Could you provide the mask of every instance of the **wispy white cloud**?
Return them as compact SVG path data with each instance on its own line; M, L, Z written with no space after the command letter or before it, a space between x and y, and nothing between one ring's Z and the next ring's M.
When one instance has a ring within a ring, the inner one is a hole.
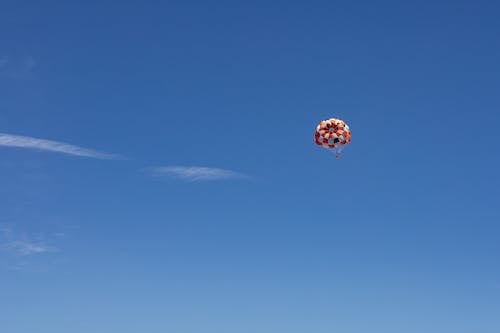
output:
M10 250L19 255L24 256L35 254L39 254L47 252L51 249L45 244L39 242L35 242L27 240L17 240L6 244L6 247Z
M17 256L28 256L38 254L42 254L54 250L47 245L45 240L42 235L29 236L24 234L16 234L12 228L3 226L0 232L0 245L3 250L8 252Z
M231 170L216 168L205 167L195 166L167 166L163 167L152 168L154 175L159 176L166 176L192 182L203 181L211 181L235 179L241 179L248 178L248 176Z
M30 137L22 136L0 133L0 146L40 150L60 153L77 156L100 159L116 159L123 158L115 154L106 153L69 144L61 142L41 139Z
M30 230L29 224L16 222L15 224L11 223L0 223L0 276L2 270L20 270L24 272L39 272L46 271L55 265L59 265L65 262L64 254L60 246L65 242L67 227L69 226L61 225L49 226L44 222L44 232Z

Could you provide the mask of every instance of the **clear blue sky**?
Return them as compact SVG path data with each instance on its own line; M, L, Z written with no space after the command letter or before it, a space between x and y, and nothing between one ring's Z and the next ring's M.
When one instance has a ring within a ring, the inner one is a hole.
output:
M368 333L499 333L500 325L499 129L500 123L500 5L494 1L214 1L4 1L0 5L0 132L8 142L0 147L0 331L7 333L107 333L111 332L184 333ZM352 128L353 139L340 160L313 143L313 132L318 121L331 117L343 118ZM165 171L174 166L225 169L227 179L195 180L177 178ZM49 151L47 142L35 138L73 145L64 151ZM92 150L89 157L74 156L78 147ZM124 158L100 158L96 152L119 154ZM24 148L12 147L13 141L26 143Z

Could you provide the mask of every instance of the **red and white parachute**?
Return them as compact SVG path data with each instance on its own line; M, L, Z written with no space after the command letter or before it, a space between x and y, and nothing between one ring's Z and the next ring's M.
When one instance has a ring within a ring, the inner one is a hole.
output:
M338 158L343 148L350 143L351 139L351 132L348 125L343 121L339 119L333 118L329 118L331 119L321 121L316 127L315 136L315 143L318 145L331 150L336 153L336 157Z

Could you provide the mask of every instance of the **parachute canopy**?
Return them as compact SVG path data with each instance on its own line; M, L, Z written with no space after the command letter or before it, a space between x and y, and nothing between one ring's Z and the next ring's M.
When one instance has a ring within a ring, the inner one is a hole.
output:
M336 153L338 159L341 150L350 143L351 139L351 132L348 125L343 121L339 119L333 118L329 118L331 119L321 121L316 127L315 136L315 143L318 145L331 150Z

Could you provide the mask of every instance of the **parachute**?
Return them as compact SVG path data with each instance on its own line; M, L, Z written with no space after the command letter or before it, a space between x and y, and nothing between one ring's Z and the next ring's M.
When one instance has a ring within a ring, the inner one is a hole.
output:
M321 121L316 127L315 136L315 142L316 144L332 151L336 154L336 158L339 158L340 154L344 147L350 143L351 139L351 132L348 125L343 121L339 119L333 118L329 118L331 119Z

